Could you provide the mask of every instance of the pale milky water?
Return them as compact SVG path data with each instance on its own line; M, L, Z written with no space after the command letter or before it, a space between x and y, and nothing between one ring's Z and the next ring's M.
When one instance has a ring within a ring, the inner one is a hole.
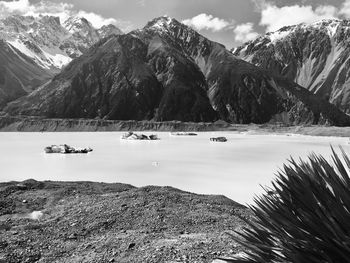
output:
M252 203L253 196L262 192L260 185L268 185L278 170L289 157L305 157L312 152L323 154L328 160L331 152L330 143L334 146L343 146L345 150L349 152L348 138L272 135L255 135L232 133L228 132L202 133L195 137L180 137L172 136L168 133L157 133L162 140L156 141L126 141L120 140L121 132L109 133L0 133L0 181L20 181L32 178L38 180L117 182L126 183L138 186L154 185L165 186L172 186L184 190L204 194L222 194L243 204ZM64 143L78 147L90 147L94 149L93 153L78 155L45 154L43 150L45 146ZM225 136L229 139L227 143L218 143L210 142L209 138L216 136Z

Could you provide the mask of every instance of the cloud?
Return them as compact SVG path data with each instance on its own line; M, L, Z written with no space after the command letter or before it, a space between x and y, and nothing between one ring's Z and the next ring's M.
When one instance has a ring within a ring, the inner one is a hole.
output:
M123 21L112 18L105 18L98 14L92 12L88 12L81 10L75 10L73 4L63 3L56 3L49 1L43 0L37 3L30 3L29 0L0 1L0 18L4 18L10 15L16 14L20 15L29 16L34 16L45 15L56 16L60 18L61 22L63 22L72 16L76 16L83 17L90 21L95 28L99 28L104 25L111 24L118 26L124 31L126 27L130 27L130 23L126 21Z
M1 1L0 3L1 9L5 10L3 11L14 12L25 12L29 9L28 8L30 5L28 0L22 0L18 1Z
M145 7L146 6L146 2L145 1L147 0L138 0L138 5L142 7Z
M316 7L315 9L311 6L304 6L298 5L279 7L275 5L268 4L261 10L261 18L260 25L267 27L267 31L275 31L285 26L298 24L303 23L312 23L324 19L333 19L338 17L339 10L334 6L328 5Z
M235 36L235 41L240 42L246 42L254 39L258 37L259 34L253 30L254 24L252 23L245 23L243 24L237 25L234 30Z
M210 30L214 32L220 31L225 29L229 27L232 23L220 18L214 17L214 16L203 13L202 13L190 19L183 20L182 23L192 27L197 30Z
M28 0L18 0L16 1L0 1L0 18L4 18L10 15L16 14L19 15L30 16L49 15L56 16L60 17L61 21L65 21L69 16L74 15L73 8L75 7L71 4L63 3L56 3L45 1L39 2L35 4L31 4Z
M254 11L257 12L261 11L267 4L267 0L252 0L252 1L254 5L255 9Z
M103 26L104 25L113 24L117 24L117 20L113 18L105 18L98 14L91 12L79 11L76 15L80 17L83 17L87 19L94 27L99 28Z
M350 16L350 0L345 0L340 9L339 14L345 18L348 18L349 20Z

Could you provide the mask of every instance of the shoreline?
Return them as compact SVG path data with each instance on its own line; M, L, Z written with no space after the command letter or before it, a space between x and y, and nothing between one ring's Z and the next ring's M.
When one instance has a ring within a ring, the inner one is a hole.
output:
M116 132L127 131L144 132L148 131L153 132L181 132L179 131L189 132L248 132L252 134L291 134L317 136L340 137L350 137L350 127L321 126L311 125L290 126L282 124L231 124L220 121L213 123L198 123L174 121L163 122L141 121L94 120L90 119L49 119L38 117L12 117L4 116L0 118L0 132Z

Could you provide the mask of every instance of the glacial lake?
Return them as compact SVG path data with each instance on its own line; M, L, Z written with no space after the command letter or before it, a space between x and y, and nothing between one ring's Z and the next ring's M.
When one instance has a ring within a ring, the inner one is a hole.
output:
M251 204L254 196L263 192L260 185L269 185L275 174L291 156L295 158L305 157L313 152L322 154L329 160L331 155L330 144L336 147L341 146L349 153L348 138L275 135L259 135L228 132L205 132L193 137L182 137L172 136L168 133L155 132L160 137L160 141L129 141L119 140L123 132L95 133L82 133L0 133L0 181L21 181L31 178L38 180L80 181L113 182L127 183L136 186L156 185L161 186L172 186L187 191L203 194L221 194L243 204ZM54 144L65 144L78 147L90 147L94 149L92 153L79 155L45 154L44 147ZM218 143L210 142L209 137L226 136L229 140L225 143Z

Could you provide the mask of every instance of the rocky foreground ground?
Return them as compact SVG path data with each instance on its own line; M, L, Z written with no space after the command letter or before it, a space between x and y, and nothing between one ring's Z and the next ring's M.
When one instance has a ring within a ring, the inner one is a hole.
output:
M122 184L109 184L85 182L40 182L29 180L21 183L13 182L0 184L0 263L29 262L175 262L211 262L219 257L227 257L242 251L233 239L234 231L241 231L245 225L242 218L250 219L252 215L247 208L223 196L210 196L188 193L169 187L156 187L152 186L140 188Z

